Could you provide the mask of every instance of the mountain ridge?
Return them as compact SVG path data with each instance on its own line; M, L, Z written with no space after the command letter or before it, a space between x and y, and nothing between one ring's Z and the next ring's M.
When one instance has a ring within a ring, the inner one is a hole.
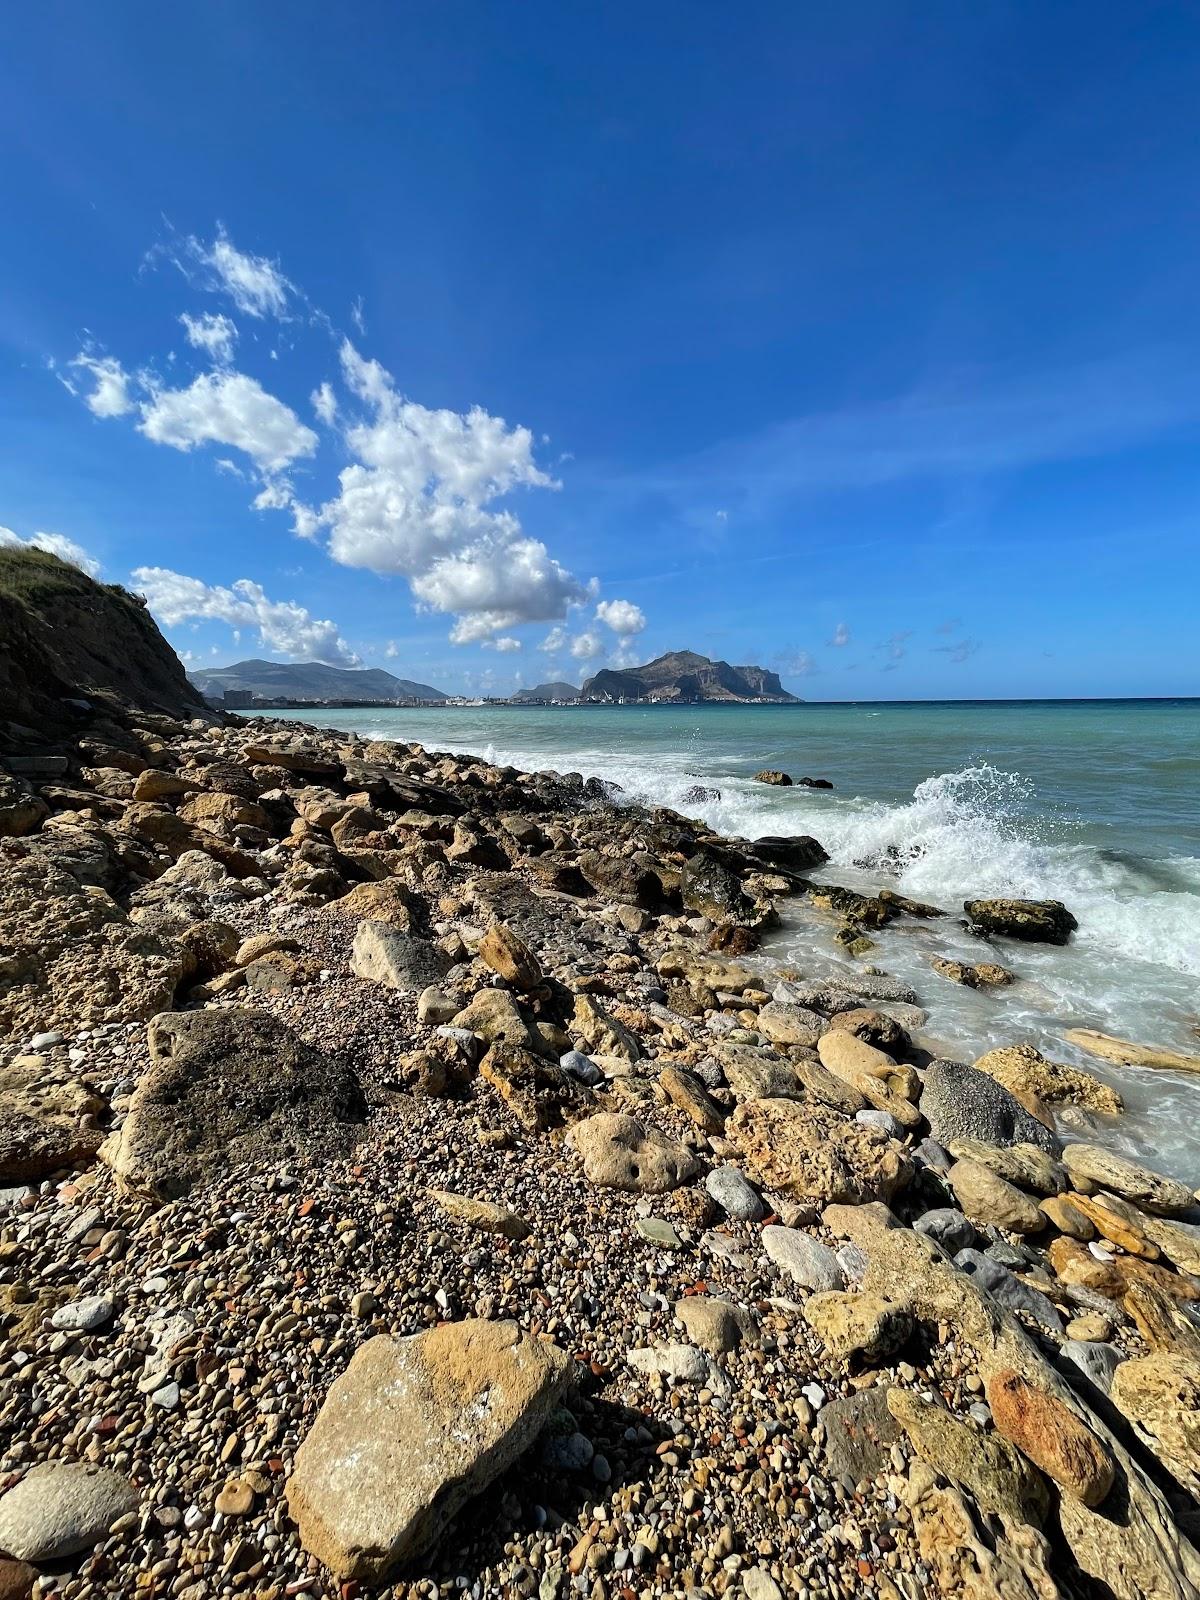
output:
M582 700L654 700L683 703L800 703L798 698L784 690L777 674L757 665L734 666L723 660L715 661L691 651L667 652L640 667L603 669L585 681L580 692Z
M252 692L261 698L375 700L415 699L441 701L448 698L446 693L428 685L397 677L380 668L342 669L318 662L275 662L252 658L225 667L199 669L188 676L203 694L219 696L227 689Z

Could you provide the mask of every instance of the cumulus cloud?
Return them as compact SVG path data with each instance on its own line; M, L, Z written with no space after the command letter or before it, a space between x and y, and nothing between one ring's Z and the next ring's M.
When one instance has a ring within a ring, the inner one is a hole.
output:
M510 653L519 652L522 648L521 640L512 636L500 636L490 643L500 653Z
M228 587L205 584L202 580L159 567L139 567L131 574L154 614L168 627L190 620L218 620L236 628L256 628L262 648L300 660L315 660L339 666L354 666L359 661L332 621L315 619L307 609L291 601L272 601L259 584L243 577Z
M647 620L641 608L626 600L618 599L599 603L596 610L596 618L607 625L617 634L627 639L642 632L647 624Z
M603 639L596 630L588 630L576 636L571 642L570 653L575 660L586 661L593 660L603 655L605 651Z
M131 378L116 358L94 356L82 351L69 363L72 367L87 373L95 383L91 393L84 396L84 402L96 417L109 418L125 415L134 409L135 402L130 393Z
M189 344L204 351L215 363L226 364L231 361L238 332L236 325L231 319L220 313L205 313L194 317L185 312L179 318Z
M849 644L851 636L848 626L845 622L839 622L829 643L835 647L843 647Z
M61 534L36 530L28 539L24 539L7 527L0 527L0 547L11 547L35 548L55 555L94 578L99 576L102 566L77 542Z
M570 605L585 603L591 591L552 557L543 542L524 534L513 512L493 509L493 503L519 486L557 489L558 483L535 464L531 430L512 426L477 407L464 413L427 408L400 395L390 374L378 362L364 357L347 339L340 349L343 382L365 413L343 424L343 438L355 460L339 474L340 493L319 508L318 522L329 531L329 553L339 564L406 576L419 603L430 610L457 616L450 638L457 644L479 642L522 623L562 619Z
M541 651L551 654L559 653L565 645L567 636L565 628L561 626L556 626L549 632L545 638L537 647Z
M248 454L262 472L276 473L297 458L313 454L318 443L316 434L302 423L288 406L266 391L256 380L237 371L205 373L184 389L156 390L143 406L139 431L152 440L186 452L205 442L230 446Z

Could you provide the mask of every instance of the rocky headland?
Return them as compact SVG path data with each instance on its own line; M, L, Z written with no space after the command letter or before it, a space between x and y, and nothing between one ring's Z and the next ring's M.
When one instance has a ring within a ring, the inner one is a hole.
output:
M674 813L634 809L599 783L264 720L241 722L97 692L77 674L43 729L7 715L0 800L0 1596L352 1599L359 1596L822 1597L1190 1600L1199 1594L1200 1211L1189 1188L1109 1147L1121 1099L1111 1085L1016 1041L972 1063L924 1047L921 996L868 964L872 928L935 908L814 882L825 852L811 838L725 839ZM955 981L1001 983L1026 939L1069 939L1069 912L1020 902L971 902L982 958ZM761 941L782 907L821 920L842 963L821 981L773 963Z

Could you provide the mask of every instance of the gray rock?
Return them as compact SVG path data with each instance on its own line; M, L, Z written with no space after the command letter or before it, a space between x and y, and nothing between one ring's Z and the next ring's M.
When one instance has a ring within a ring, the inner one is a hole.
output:
M929 1210L913 1222L913 1229L936 1241L952 1256L975 1245L978 1238L977 1229L960 1211L952 1207L942 1207Z
M360 923L354 938L351 954L351 969L358 977L403 991L418 993L438 983L449 969L449 958L435 945L380 922L367 920Z
M559 1065L583 1083L591 1086L603 1081L604 1075L601 1069L583 1052L571 1049L559 1058Z
M549 1438L543 1442L540 1452L542 1464L553 1471L579 1472L591 1466L595 1453L593 1444L584 1433L576 1431L563 1437Z
M887 1406L887 1384L879 1384L821 1405L817 1419L824 1432L824 1450L829 1473L851 1488L890 1468L890 1448L902 1438L902 1430Z
M90 1332L110 1321L114 1312L114 1301L106 1294L87 1297L60 1307L51 1315L51 1324L56 1330L70 1332Z
M869 1107L856 1111L855 1120L859 1123L877 1128L884 1133L899 1140L905 1136L906 1130L895 1117L885 1110Z
M38 1563L57 1560L90 1548L105 1536L113 1523L139 1505L139 1493L122 1474L88 1464L58 1460L33 1467L22 1480L0 1499L0 1548L16 1559Z
M845 1276L835 1254L831 1249L799 1230L772 1224L763 1229L761 1237L764 1249L771 1260L799 1284L816 1292L845 1289Z
M929 1124L934 1139L947 1146L961 1139L978 1139L990 1144L1007 1146L1026 1141L1057 1157L1062 1147L1057 1135L1024 1108L1013 1095L989 1075L964 1064L938 1059L924 1069L920 1109Z
M1077 1381L1075 1374L1079 1374L1106 1394L1110 1393L1113 1375L1124 1357L1122 1352L1113 1344L1076 1340L1065 1340L1060 1349L1055 1363L1068 1381Z
M759 1221L766 1213L766 1208L756 1191L737 1168L725 1165L714 1168L705 1179L705 1189L731 1219L751 1223Z
M1060 1314L1044 1294L1018 1279L1014 1274L994 1260L974 1249L969 1248L958 1252L954 1259L956 1267L971 1277L999 1303L1012 1311L1024 1311L1053 1333L1061 1333L1064 1325Z
M947 1173L953 1165L955 1159L945 1147L934 1139L926 1137L914 1149L914 1158L919 1164L931 1168L934 1172Z

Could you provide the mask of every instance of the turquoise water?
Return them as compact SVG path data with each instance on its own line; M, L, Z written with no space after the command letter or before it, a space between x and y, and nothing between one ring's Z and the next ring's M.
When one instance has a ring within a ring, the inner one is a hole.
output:
M992 1045L1028 1039L1111 1078L1126 1096L1129 1114L1104 1135L1131 1150L1159 1151L1163 1165L1200 1184L1200 1077L1102 1066L1061 1045L1064 1027L1086 1026L1178 1050L1200 1050L1200 701L810 705L754 708L690 707L365 709L296 712L293 718L435 748L476 753L525 769L574 770L618 781L633 800L671 806L729 834L811 833L831 852L825 877L865 888L886 883L959 914L966 897L1002 894L1061 898L1078 917L1081 931L1066 950L1007 945L999 954L1021 977L1011 989L982 995L950 984L929 972L929 954L986 955L951 919L883 930L873 961L914 983L928 1012L928 1036L961 1059ZM841 965L827 929L800 912L786 919L772 950L819 976ZM764 766L832 780L831 791L769 788L751 777ZM719 799L687 800L687 790L698 784L719 790Z

